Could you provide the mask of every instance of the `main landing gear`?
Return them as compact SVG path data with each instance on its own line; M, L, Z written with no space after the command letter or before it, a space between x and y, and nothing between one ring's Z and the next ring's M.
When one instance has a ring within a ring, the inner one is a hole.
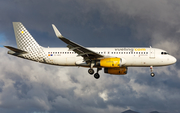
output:
M90 68L88 71L89 74L93 75L94 74L94 70Z
M94 78L99 79L100 77L99 72L98 74L99 70L102 70L102 68L97 68L97 72L95 74L94 73L94 71L91 67L88 71L89 74L94 75Z
M88 71L89 74L93 75L94 73L93 66L96 64L92 63L91 62L90 69Z
M154 77L155 75L155 73L153 73L153 66L150 66L151 74L150 73L151 77Z

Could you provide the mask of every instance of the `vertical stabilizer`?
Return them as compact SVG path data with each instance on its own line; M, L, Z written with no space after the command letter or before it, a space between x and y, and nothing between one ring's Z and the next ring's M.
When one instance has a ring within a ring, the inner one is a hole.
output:
M39 45L31 35L23 25L21 22L13 22L14 31L16 39L17 47L22 50L27 51L29 51L33 48L40 48L40 47Z
M43 49L35 40L23 25L21 22L13 22L14 31L16 39L16 41L18 49L22 50L23 51L27 51L25 52L29 53L22 56L27 59L36 61L40 62L44 62L45 58L46 60L47 58L44 51L43 50Z

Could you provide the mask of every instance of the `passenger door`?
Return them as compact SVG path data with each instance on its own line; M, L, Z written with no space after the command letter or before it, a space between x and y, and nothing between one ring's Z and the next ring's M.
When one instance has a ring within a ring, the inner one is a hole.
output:
M150 53L149 57L151 58L155 58L155 49L154 48L150 48Z

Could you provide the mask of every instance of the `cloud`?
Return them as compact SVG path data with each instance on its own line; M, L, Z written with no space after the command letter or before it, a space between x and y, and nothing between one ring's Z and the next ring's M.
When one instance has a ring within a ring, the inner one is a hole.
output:
M149 112L155 110L157 111L179 113L179 82L180 78L179 63L171 66L154 68L156 74L155 78L150 78L150 70L147 68L129 68L128 74L124 76L108 75L100 71L101 77L98 81L88 74L86 68L52 66L38 63L17 58L6 54L7 50L0 47L0 62L1 66L0 70L1 74L0 79L0 111L7 113L22 112L47 112L51 113L60 112L101 112L99 113L109 112L118 113L130 109L142 112ZM166 50L171 54L175 56L179 59L179 18L180 15L179 10L180 1L176 0L150 0L152 1L144 0L110 0L96 0L86 1L82 0L50 1L25 1L21 0L9 1L1 1L0 8L0 21L1 25L0 32L5 39L4 45L9 45L16 46L12 23L14 21L21 21L26 27L37 41L43 46L67 46L58 39L57 39L50 24L55 24L64 36L84 46L127 46L152 46Z
M12 28L12 21L20 21L30 30L32 34L38 41L38 42L44 46L66 46L56 39L55 35L50 24L54 23L58 28L65 36L70 38L77 42L86 46L146 46L155 45L160 42L153 43L156 41L152 38L156 33L164 35L161 41L169 37L170 34L172 39L177 39L177 32L179 29L179 24L178 16L179 18L178 6L179 2L174 0L174 1L163 0L155 1L156 0L148 1L140 0L136 1L130 0L122 0L118 1L114 0L110 1L104 0L97 1L93 0L89 1L77 0L72 2L71 0L63 1L33 1L25 2L21 0L17 0L12 2L3 1L0 7L4 9L0 13L2 15L3 27L2 31L6 33L8 40L11 44L15 45L14 35ZM111 41L109 37L113 37L114 41ZM104 40L103 42L99 43L99 40ZM12 31L7 33L6 32L11 30ZM86 37L87 41L83 39ZM9 25L5 25L6 22ZM172 33L174 35L172 38ZM177 42L180 40L176 40Z
M94 112L103 112L107 111L117 113L115 112L124 111L128 109L138 110L142 112L148 112L154 110L170 112L171 111L176 112L179 108L178 106L174 106L173 102L179 105L179 93L178 87L180 78L175 74L180 72L173 66L158 69L154 68L157 73L155 78L151 78L149 74L151 72L146 68L129 68L129 72L128 75L122 76L111 75L105 74L101 71L101 77L99 80L95 80L93 76L89 75L86 68L66 67L51 66L30 61L10 56L6 54L6 49L1 48L0 58L1 57L0 63L4 66L0 68L1 73L0 80L0 107L5 110L10 109L7 113L16 112L14 111L23 112L25 111L32 112L84 112L88 113L93 111ZM168 108L164 109L165 106L169 106ZM170 92L174 92L173 94Z
M0 47L3 47L4 43L5 45L6 40L4 35L2 34L0 34Z

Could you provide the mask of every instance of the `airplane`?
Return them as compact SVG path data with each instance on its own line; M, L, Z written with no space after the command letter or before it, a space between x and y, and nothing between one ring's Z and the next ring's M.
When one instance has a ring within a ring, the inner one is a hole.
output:
M28 31L21 22L13 22L13 26L17 45L17 48L9 46L3 46L9 49L8 54L34 61L47 64L61 66L72 66L85 67L89 68L88 71L89 74L92 75L94 74L94 78L99 79L100 77L99 73L98 72L104 68L104 73L116 75L123 75L127 74L128 68L129 67L150 67L151 73L150 75L154 78L155 74L153 71L153 67L171 65L177 62L176 58L170 55L169 54L169 53L164 50L156 48L152 48L151 46L147 48L143 47L103 47L99 48L95 47L88 48L74 42L64 37L58 30L54 24L52 24L52 26L57 37L67 44L66 48L63 47L59 48L46 48L39 45ZM96 74L93 68L97 68Z

